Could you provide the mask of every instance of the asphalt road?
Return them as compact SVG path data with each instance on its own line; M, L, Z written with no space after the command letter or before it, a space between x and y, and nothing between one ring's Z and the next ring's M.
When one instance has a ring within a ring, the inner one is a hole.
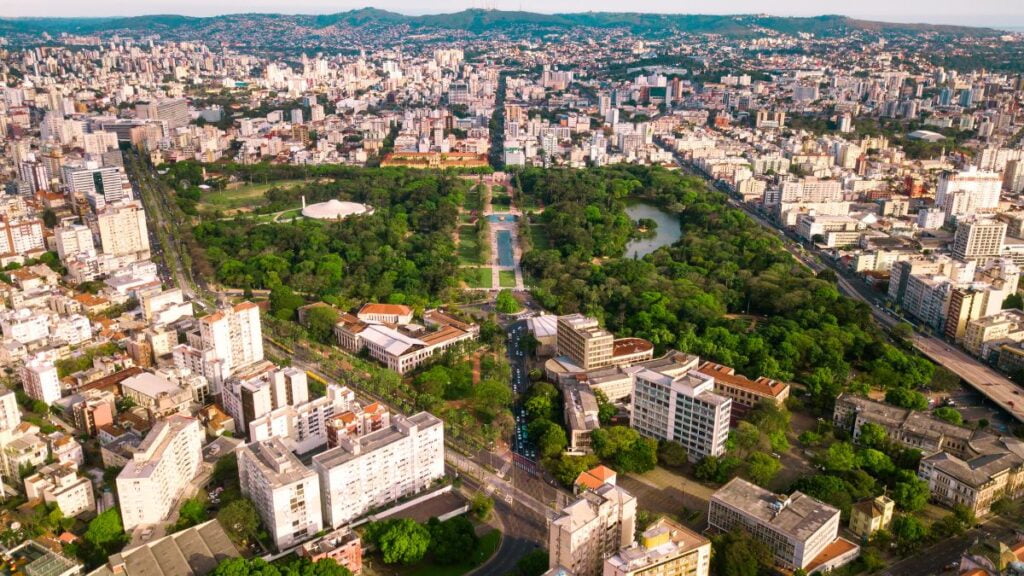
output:
M891 565L883 572L881 576L929 576L943 574L956 574L956 569L947 570L946 567L960 560L964 552L980 541L1012 541L1015 531L1014 525L1005 519L997 517L988 521L980 528L975 528L958 537L942 541L916 553L911 557Z

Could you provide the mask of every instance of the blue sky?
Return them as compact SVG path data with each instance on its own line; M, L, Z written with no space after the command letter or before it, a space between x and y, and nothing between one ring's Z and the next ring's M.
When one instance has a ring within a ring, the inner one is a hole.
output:
M410 14L449 12L470 8L489 8L543 12L618 11L710 13L717 14L768 12L777 15L816 15L828 13L843 14L854 17L903 22L923 22L991 26L1024 26L1024 1L1014 0L881 0L777 0L770 2L758 0L646 0L630 3L619 0L378 0L372 3L343 0L140 0L132 2L121 0L39 0L33 2L5 0L0 3L0 16L106 16L169 13L202 16L240 12L331 13L369 6Z

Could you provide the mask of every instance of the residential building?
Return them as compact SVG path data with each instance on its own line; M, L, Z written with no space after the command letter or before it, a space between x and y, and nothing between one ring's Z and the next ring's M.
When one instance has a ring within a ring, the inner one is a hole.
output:
M633 542L637 507L636 498L620 487L610 484L605 484L595 489L583 492L578 499L566 505L549 524L548 534L549 568L563 567L576 576L597 576L602 574L604 560Z
M605 560L602 576L708 576L711 556L711 543L707 538L672 520L662 517L650 525L642 534L639 542L621 550Z
M725 443L728 437L732 400L714 392L714 378L693 369L681 374L660 372L652 369L644 369L636 374L630 425L644 435L658 440L675 441L683 445L692 462L708 456L721 456L725 451Z
M309 397L307 373L294 367L280 368L267 361L263 361L236 372L223 386L221 402L227 412L235 421L236 427L240 430L248 431L250 423L280 408L308 403Z
M363 550L361 540L357 533L346 525L301 546L298 551L298 555L306 557L315 562L325 559L332 559L338 564L348 569L355 576L361 575Z
M803 569L809 573L838 567L855 558L860 548L838 536L840 516L839 510L800 492L794 492L791 496L778 495L740 478L735 478L712 495L710 502L708 520L711 529L724 532L739 528L746 530L752 537L762 542L772 551L776 565L785 570Z
M928 482L932 497L935 501L948 506L963 505L979 517L989 514L993 503L1003 497L1014 499L1024 496L1024 441L1017 438L988 436L973 443L971 454L961 457L949 452L936 453L922 459L918 472L919 477Z
M999 257L1003 250L1007 227L1006 223L998 220L979 218L959 219L953 243L952 250L953 256L961 260L977 260L982 262Z
M326 395L303 403L279 407L248 423L249 439L254 442L275 437L280 438L291 451L300 454L306 454L320 448L330 445L332 431L331 422L335 420L335 415L352 415L357 411L361 411L352 391L346 387L328 385ZM367 431L380 428L361 427Z
M33 474L24 479L26 496L30 501L39 499L49 504L56 504L64 516L69 518L77 516L83 512L95 510L95 501L91 480L87 477L79 476L76 465L70 463L46 465L40 468Z
M861 501L852 506L849 524L850 530L865 541L875 533L881 530L887 530L893 517L895 504L892 499L883 494L874 498Z
M319 532L323 527L319 482L316 473L305 467L279 438L272 439L241 446L237 451L239 475L242 494L253 502L272 538L278 550L284 550Z
M202 460L201 447L203 432L198 420L186 416L176 415L157 422L139 445L131 450L132 458L123 468L116 480L119 505L125 530L130 530L140 525L154 524L163 521L176 505L182 493L198 472Z
M973 167L967 171L961 172L945 172L940 174L936 189L935 206L942 208L946 215L947 220L956 219L965 215L987 212L994 212L998 207L1002 183L1002 176L997 172L979 171Z
M129 255L141 260L149 258L150 252L149 235L144 211L140 202L126 201L107 205L97 216L97 222L102 249L105 254L117 256Z
M53 361L47 357L41 355L27 360L21 370L23 386L26 394L33 399L41 401L47 404L51 404L62 397L61 385L56 368Z
M95 246L92 231L89 227L81 224L72 224L74 225L61 226L54 229L54 239L56 244L58 255L63 262L79 254L95 254Z
M187 102L183 99L160 99L150 102L141 102L136 105L137 118L164 121L169 130L188 126L190 118Z
M1006 309L996 314L969 321L966 326L963 339L963 346L969 353L982 358L988 358L991 352L998 349L998 346L1010 342L1019 342L1024 341L1024 311L1013 309Z
M17 428L21 421L21 413L17 403L16 394L11 390L0 386L0 442Z
M159 419L174 414L187 414L192 400L192 394L190 390L181 387L158 374L145 372L125 379L121 384L122 395L147 411L151 420Z
M179 368L189 368L192 372L202 374L210 381L210 394L220 394L223 383L234 373L262 361L264 357L261 322L258 307L249 301L235 305L223 307L217 311L199 319L199 331L189 335L189 343L176 346L173 351L175 365Z
M336 528L359 517L372 508L392 503L402 497L423 491L444 476L444 422L426 411L407 417L399 415L392 416L390 427L356 438L348 437L340 439L339 446L313 457L313 468L319 476L325 525Z

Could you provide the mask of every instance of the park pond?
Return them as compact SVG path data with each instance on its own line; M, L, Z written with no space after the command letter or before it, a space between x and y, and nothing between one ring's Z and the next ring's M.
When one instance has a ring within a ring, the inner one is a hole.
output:
M642 219L649 219L655 221L657 225L654 236L649 237L632 239L626 246L626 256L632 258L641 258L663 246L671 245L680 239L682 231L679 217L652 204L640 201L633 201L625 209L631 220L635 222Z

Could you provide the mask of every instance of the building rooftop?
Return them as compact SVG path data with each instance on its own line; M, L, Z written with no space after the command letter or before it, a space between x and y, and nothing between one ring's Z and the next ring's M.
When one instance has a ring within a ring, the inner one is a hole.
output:
M111 576L116 573L128 576L205 576L214 570L218 564L227 559L241 556L217 520L209 521L132 549L114 555L109 558L109 564L92 573L90 576Z
M633 546L621 550L606 560L622 572L634 572L670 559L676 558L711 544L708 539L672 520L663 517L651 524L642 534L641 541Z
M943 451L927 457L923 461L960 482L973 487L979 487L1012 468L1024 464L1024 441L1011 437L989 437L983 441L974 443L972 447L979 452L978 456L965 460Z
M275 437L268 440L252 443L238 448L240 455L245 454L252 457L260 469L261 473L272 487L279 487L289 485L315 475L313 471L305 467L302 463L283 443L280 438Z
M789 496L780 496L740 478L735 478L713 494L712 499L740 511L777 531L800 541L806 540L835 516L839 515L839 510L798 491Z
M382 448L395 442L409 435L410 429L414 426L421 430L437 426L443 426L442 421L434 415L424 411L407 417L400 415L396 415L392 418L390 427L367 434L357 438L344 438L338 447L323 452L313 457L313 462L327 469L337 467L358 457Z
M172 394L177 392L181 389L175 384L163 377L149 372L144 372L127 378L121 382L122 389L126 388L134 390L146 396L154 398L163 394Z
M704 362L697 371L714 378L718 382L734 387L746 390L761 396L777 397L789 388L788 384L764 377L760 377L755 380L751 380L741 375L736 375L734 368L711 362Z

